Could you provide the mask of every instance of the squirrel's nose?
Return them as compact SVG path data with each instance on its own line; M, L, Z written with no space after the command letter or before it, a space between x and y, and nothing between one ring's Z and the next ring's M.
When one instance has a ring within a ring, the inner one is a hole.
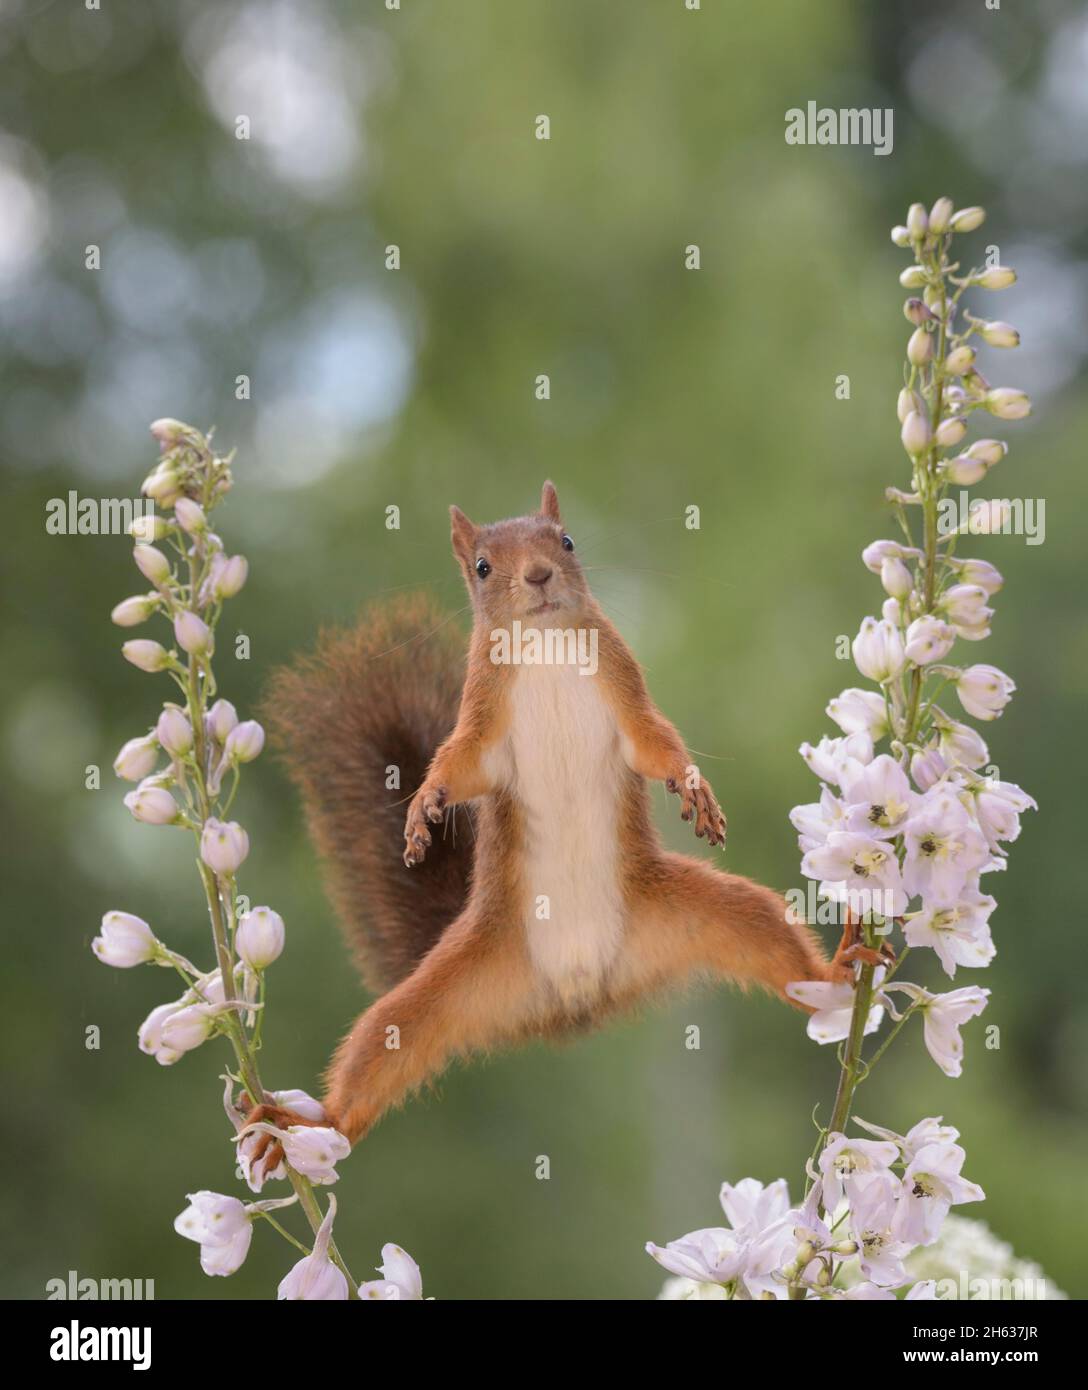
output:
M546 584L553 574L552 568L541 563L535 563L524 571L524 578L528 583L539 586Z

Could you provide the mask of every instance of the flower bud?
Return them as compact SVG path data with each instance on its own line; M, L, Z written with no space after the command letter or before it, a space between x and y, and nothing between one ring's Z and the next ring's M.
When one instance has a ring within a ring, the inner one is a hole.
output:
M974 206L959 210L951 217L949 225L952 232L963 233L970 232L979 228L985 220L985 211L982 207Z
M880 574L884 560L890 556L901 560L909 558L919 559L923 558L923 552L915 548L906 546L899 542L881 539L871 543L862 551L862 559L865 567L875 574Z
M247 763L253 761L262 751L265 741L265 733L258 721L248 720L239 724L229 732L225 742L225 751L230 761L237 763Z
M904 654L900 633L893 623L886 620L879 621L867 616L852 644L852 651L857 668L871 680L882 683L897 676L903 670Z
M158 721L156 731L159 743L165 751L173 757L184 757L193 746L193 732L189 720L181 710L172 706L168 706L163 709Z
M907 348L907 356L912 365L921 366L929 362L933 355L933 337L925 328L919 327L910 337Z
M943 291L940 285L928 284L923 292L923 297L924 301L931 310L936 310L942 305Z
M252 909L241 918L236 929L235 944L237 954L253 971L262 971L277 959L283 951L285 940L285 929L282 916L265 906Z
M990 562L975 558L971 558L960 563L959 575L962 582L980 587L990 597L1004 586L1003 576Z
M921 326L933 318L932 313L922 300L912 296L906 300L903 307L904 315L908 321L917 326Z
M937 235L945 233L949 228L954 209L953 201L946 197L939 197L930 211L928 222L930 232Z
M989 665L979 664L970 667L963 671L957 681L956 687L959 698L966 711L976 718L989 721L999 717L1017 688L1013 680L997 668Z
M899 274L899 282L905 288L911 289L920 288L926 285L928 277L923 267L915 265L906 268Z
M243 555L235 555L225 559L213 587L218 597L227 598L235 596L243 587L248 576L248 561Z
M893 243L900 248L905 248L909 246L910 242L910 235L906 226L901 225L897 225L892 228L890 233Z
M916 392L904 388L899 393L897 403L897 414L901 424L912 410L924 415L925 407L923 400Z
M935 746L916 752L911 759L911 775L916 785L923 792L927 791L941 779L948 770L948 764Z
M117 776L128 781L138 782L149 776L153 771L158 760L158 749L154 735L148 735L141 738L130 739L121 748L113 763L113 768Z
M975 350L968 345L962 344L951 351L946 359L945 367L948 373L957 376L961 375L973 365L976 355Z
M134 546L133 557L137 567L148 581L158 586L166 582L170 575L170 566L168 558L160 551L153 546L141 543Z
M1031 401L1025 392L1016 388L994 388L986 392L985 401L985 409L999 418L1014 420L1025 418L1031 412Z
M942 421L938 426L934 436L939 447L953 447L960 443L966 433L967 426L964 417L952 417Z
M912 622L906 631L905 652L908 659L918 666L926 665L942 659L955 643L956 631L942 620L930 615L925 615Z
M127 627L136 626L146 621L158 607L157 597L153 595L137 595L125 599L115 606L111 613L111 621L118 626Z
M207 524L206 517L203 509L198 503L187 497L181 497L174 506L175 518L184 531L191 535L196 535L206 530Z
M881 567L881 582L887 594L896 599L902 600L909 595L913 587L913 581L911 573L907 566L898 558L890 556L883 560Z
M205 822L201 838L201 859L218 874L233 874L247 856L249 849L248 835L238 822L225 822L212 818Z
M985 342L991 346L1002 348L1011 348L1019 346L1020 342L1019 332L1009 324L1002 321L992 321L980 325L977 330Z
M134 639L123 644L121 650L126 660L143 671L153 673L163 670L170 664L170 655L159 642L148 639Z
M945 476L950 482L962 486L972 486L986 476L987 470L985 463L964 453L946 461L943 467Z
M1008 446L1004 441L989 439L982 439L974 442L970 445L966 452L970 457L981 461L989 467L994 465L1002 459L1007 452Z
M155 960L159 952L160 944L146 922L131 914L111 910L102 917L100 936L93 938L92 951L103 963L119 968L129 968Z
M909 455L916 457L925 451L929 444L931 436L929 425L924 415L916 411L911 411L903 422L901 432L902 444Z
M910 206L907 214L906 223L909 235L912 241L918 241L924 238L928 229L928 219L924 206L919 203L915 203Z
M229 734L238 724L238 715L232 703L224 699L219 699L211 706L207 716L208 729L213 738L221 744L225 742Z
M137 821L146 824L160 826L174 824L180 817L180 812L171 792L162 786L153 784L148 778L133 791L127 794L123 799L125 805Z
M971 504L964 530L973 535L998 534L1006 531L1011 521L1011 506L1007 499L995 499L981 500Z
M998 290L1011 286L1017 279L1016 273L1012 268L1000 266L993 266L982 272L977 278L977 285L990 290Z
M195 1004L183 1007L170 1014L163 1022L160 1033L162 1047L170 1053L181 1055L199 1046L209 1038L214 1028L214 1016L206 1005Z
M190 427L175 419L168 417L164 417L153 422L149 428L151 433L163 451L173 447L184 441L193 433Z
M193 612L185 610L175 619L174 626L175 637L181 647L191 655L199 657L210 654L213 649L213 638L209 626Z
M143 481L141 491L162 507L171 507L182 495L180 479L175 469L159 467Z
M152 511L146 515L135 518L128 529L128 533L135 541L149 544L162 539L166 536L169 530L169 525L162 516Z

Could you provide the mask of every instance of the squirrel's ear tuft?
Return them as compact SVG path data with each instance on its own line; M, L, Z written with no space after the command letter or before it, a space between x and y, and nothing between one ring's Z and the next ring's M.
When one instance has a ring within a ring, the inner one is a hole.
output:
M561 521L558 499L555 485L550 481L546 481L543 486L542 493L540 511L544 517L556 522Z
M476 538L476 528L467 516L455 505L450 506L451 529L451 540L454 554L468 565L472 564L474 555Z

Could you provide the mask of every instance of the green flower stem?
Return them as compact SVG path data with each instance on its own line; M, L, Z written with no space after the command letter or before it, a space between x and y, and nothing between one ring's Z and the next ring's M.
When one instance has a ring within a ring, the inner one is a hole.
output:
M924 537L921 569L923 613L932 614L937 593L936 572L938 551L937 512L942 485L938 468L936 430L941 421L948 340L949 299L943 262L944 246L939 242L929 266L935 280L939 277L941 297L936 349L929 373L931 441L915 466L915 485L922 501ZM832 1116L820 1148L826 1143L829 1133L844 1131L857 1087L871 1072L914 1010L906 1010L901 1021L895 1026L867 1064L863 1057L865 1027L873 1001L875 966L866 963L861 969L856 983L849 1031L842 1059ZM923 713L922 695L925 676L922 667L915 666L911 674L905 712L900 728L895 731L902 746L907 749L916 742ZM861 928L866 946L873 946L873 930L867 925ZM901 507L900 518L909 539L910 531ZM912 388L915 372L911 372Z
M197 862L208 905L214 947L222 981L224 1000L228 1003L236 1000L234 985L234 960L224 915L223 899L218 878L200 856L200 833L211 812L212 803L206 781L207 754L204 717L207 691L215 688L209 663L204 664L204 681L201 680L201 659L189 654L186 682L183 687L194 738L194 807L200 823L194 826L198 856ZM232 1047L243 1083L251 1099L259 1106L268 1100L241 1016L229 1009L218 1020ZM324 1219L310 1180L285 1163L288 1177L315 1236ZM198 590L207 567L204 538L197 539L188 558L190 602L195 612ZM357 1299L357 1284L333 1240L329 1241L329 1256L347 1279L350 1299ZM210 468L205 473L204 505L207 512L212 506ZM275 1221L270 1222L297 1248L306 1249ZM233 923L233 901L228 910Z

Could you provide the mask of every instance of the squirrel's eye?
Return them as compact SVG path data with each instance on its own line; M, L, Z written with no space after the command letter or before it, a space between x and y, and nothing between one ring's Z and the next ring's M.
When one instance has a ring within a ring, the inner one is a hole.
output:
M486 578L491 571L491 565L486 559L481 557L477 561L475 567L478 575L482 578Z
M573 552L575 548L573 540L568 534L563 534L561 542L564 549L569 552Z

